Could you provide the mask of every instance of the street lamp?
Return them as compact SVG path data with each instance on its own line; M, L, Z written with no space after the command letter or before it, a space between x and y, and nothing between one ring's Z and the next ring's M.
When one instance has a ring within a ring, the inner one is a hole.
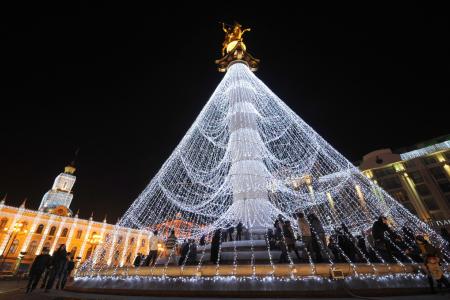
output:
M9 235L9 237L4 249L3 250L1 255L2 259L0 270L2 268L6 259L7 255L11 248L14 241L19 234L23 234L28 232L28 230L24 229L24 224L20 222L14 224ZM8 232L9 228L7 227L3 229L5 230L3 231ZM13 240L12 241L8 248L8 245L11 240ZM5 256L5 250L6 254Z

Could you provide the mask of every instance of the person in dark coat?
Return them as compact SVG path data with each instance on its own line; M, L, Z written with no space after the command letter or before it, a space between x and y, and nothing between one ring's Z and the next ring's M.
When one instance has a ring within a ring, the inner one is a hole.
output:
M204 246L206 243L206 238L205 234L203 234L200 239L199 242L199 244L200 246Z
M68 278L70 278L72 272L75 267L75 263L73 257L69 251L68 255L68 259L67 266L62 278L61 283L61 289L64 289L66 283Z
M284 225L283 228L285 240L287 246L287 250L290 254L293 250L296 255L299 262L300 260L301 262L301 258L298 251L296 247L296 241L294 233L289 220L286 220Z
M374 240L374 244L376 251L378 251L385 261L392 262L392 255L390 255L388 245L385 236L385 234L391 234L392 232L390 228L387 223L387 218L383 216L380 216L377 221L375 221L372 227L372 235Z
M136 268L140 266L142 258L141 253L138 253L138 254L135 259L133 263L134 267Z
M276 244L277 248L281 251L278 263L287 263L289 262L288 257L288 251L286 243L286 240L283 234L284 221L283 220L283 225L279 225L281 221L279 219L275 220L274 225Z
M26 293L31 293L36 287L43 273L49 265L51 262L51 257L48 253L48 249L44 247L41 254L35 257L35 258L30 269L29 276Z
M193 265L197 263L197 247L196 243L194 239L189 239L189 252L188 252L186 264L189 265Z
M229 224L229 226L227 230L228 234L228 241L233 241L233 237L234 229L235 229L233 225Z
M182 244L181 246L180 257L178 263L179 266L183 265L185 262L187 256L189 252L189 244L187 240L185 239Z
M217 263L219 256L219 249L221 241L221 229L219 228L215 230L211 243L210 261L214 264L215 263Z
M48 281L46 286L45 288L45 292L47 292L52 288L54 283L57 278L59 283L67 263L67 253L66 249L65 244L61 244L57 251L55 251L52 257L52 263ZM58 283L56 288L60 288Z
M242 237L243 226L242 222L239 222L236 227L236 240L239 241L243 238Z

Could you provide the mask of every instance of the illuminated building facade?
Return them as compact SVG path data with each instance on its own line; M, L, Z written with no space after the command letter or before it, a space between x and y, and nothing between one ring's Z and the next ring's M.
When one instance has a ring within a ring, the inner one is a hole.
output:
M26 209L25 202L19 207L7 206L4 198L0 203L0 270L4 272L26 272L31 264L35 256L41 253L45 247L52 253L57 250L61 244L65 244L67 251L71 253L78 264L91 256L99 244L106 240L113 239L118 246L113 253L103 253L109 264L119 266L130 265L138 253L148 253L148 240L150 232L122 227L107 223L106 219L102 222L94 221L92 217L88 219L80 219L77 213L73 216L69 207L73 196L71 191L76 179L74 175L75 168L72 163L56 178L51 190L44 195L39 210Z
M360 166L360 168L366 176L382 187L404 206L423 220L435 227L445 227L450 228L450 135L448 135L418 144L412 147L403 149L394 153L389 149L383 149L374 151L364 156Z

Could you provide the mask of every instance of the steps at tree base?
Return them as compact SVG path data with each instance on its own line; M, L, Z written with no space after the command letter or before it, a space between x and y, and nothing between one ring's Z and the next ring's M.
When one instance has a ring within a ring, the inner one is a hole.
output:
M272 265L268 264L260 265L220 265L217 269L217 265L201 265L200 268L196 265L183 267L170 265L166 267L162 266L150 267L128 268L111 268L99 270L91 270L77 273L77 276L81 277L97 275L104 276L135 276L139 277L158 276L167 276L172 277L187 276L195 277L199 276L203 277L224 276L257 276L261 277L272 276L283 277L288 278L292 276L298 277L307 276L319 276L329 278L333 269L341 271L345 277L357 274L380 275L405 273L416 274L419 270L419 265L415 264L404 264L403 266L398 264L374 264L370 265L364 264L355 264L351 265L346 263L328 264L320 263L315 265L305 264L276 264Z
M110 294L158 296L173 296L210 297L218 296L223 297L299 297L303 296L314 297L342 297L354 294L364 296L386 296L420 294L429 292L427 277L423 275L399 274L388 277L382 276L348 277L342 280L337 280L321 277L304 277L294 276L295 279L274 277L257 278L247 277L182 277L134 276L131 272L128 276L121 275L98 277L79 277L67 287L68 290L78 292Z

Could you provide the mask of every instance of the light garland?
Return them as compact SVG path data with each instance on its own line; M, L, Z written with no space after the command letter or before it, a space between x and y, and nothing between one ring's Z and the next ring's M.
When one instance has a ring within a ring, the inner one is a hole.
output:
M119 221L118 226L150 231L156 229L162 234L176 227L178 239L194 239L198 241L202 235L209 236L217 229L221 229L220 240L224 229L242 222L250 234L252 278L256 280L254 233L271 228L274 220L280 215L291 222L295 231L297 224L292 217L294 212L303 211L305 215L315 213L328 236L344 223L352 234L368 230L379 216L384 215L394 222L393 229L397 231L404 226L409 227L415 233L430 236L430 242L449 258L445 241L426 224L420 220L365 176L290 109L242 63L236 63L231 66L221 82L187 133L160 170ZM120 249L114 237L100 246L109 253L107 265L111 265L111 255ZM239 248L233 241L232 276L225 277L242 278L236 275ZM350 265L355 276L364 279L364 274L358 274L355 264L338 245L338 251ZM220 243L214 278L221 278L222 243ZM319 241L319 248L333 267L334 262L326 245ZM287 250L291 278L296 278L297 271L292 257ZM268 238L265 234L269 262L275 273L275 268ZM168 262L175 253L175 248L170 251L168 260L164 262L163 278L167 279ZM197 274L201 272L206 246L199 251L200 260L197 266ZM377 272L376 267L357 245L359 255ZM368 243L368 247L382 263L386 263L378 251ZM311 253L306 250L314 275L316 270ZM95 267L90 259L81 269L86 270ZM394 257L400 266L405 267L403 263ZM101 259L96 257L97 264L101 264ZM161 253L157 258L157 262L163 257ZM263 280L275 280L271 276ZM283 231L282 238L286 247L285 239ZM156 267L151 268L152 276ZM181 267L184 271L185 260ZM414 261L407 255L408 261Z

